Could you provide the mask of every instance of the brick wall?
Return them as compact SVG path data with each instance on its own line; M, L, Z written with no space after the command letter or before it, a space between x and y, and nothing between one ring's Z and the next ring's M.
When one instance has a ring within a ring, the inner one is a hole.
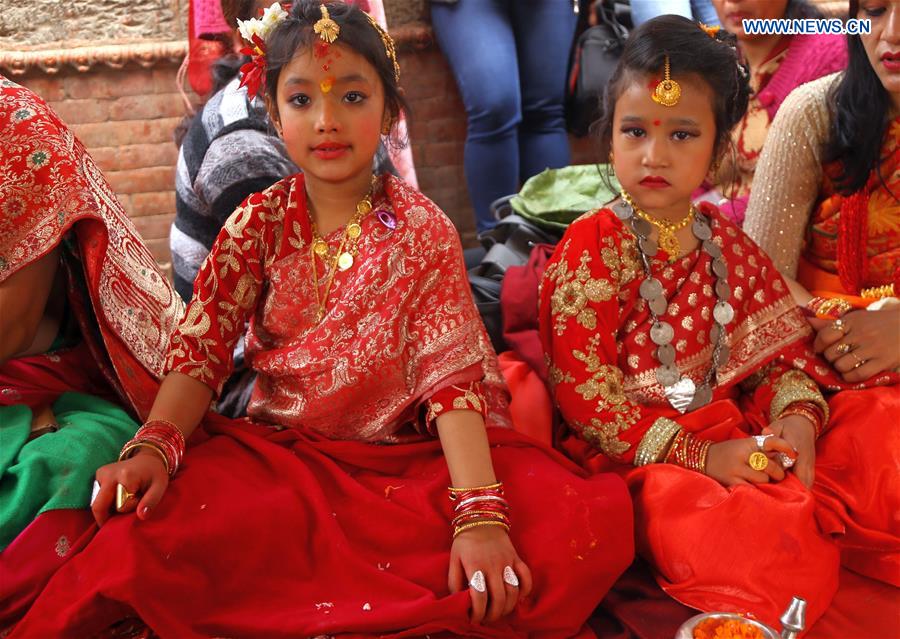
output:
M175 83L177 65L162 64L151 69L136 67L117 70L98 66L85 74L69 69L52 76L37 71L12 78L45 99L83 142L108 179L125 209L158 261L169 262L168 235L174 212L174 171L178 153L172 136L186 109Z
M99 65L84 74L67 67L54 76L35 70L12 78L45 98L81 139L101 168L157 260L164 264L170 261L168 234L174 212L174 174L177 152L174 142L174 131L185 112L183 100L176 88L177 64L159 63L149 70L132 64L118 71ZM420 51L407 50L400 55L404 83L414 116L410 137L421 190L435 201L453 220L467 245L474 243L474 219L466 188L463 167L463 151L465 135L465 114L449 67L438 49L432 46ZM588 140L573 140L573 162L594 162L594 152Z

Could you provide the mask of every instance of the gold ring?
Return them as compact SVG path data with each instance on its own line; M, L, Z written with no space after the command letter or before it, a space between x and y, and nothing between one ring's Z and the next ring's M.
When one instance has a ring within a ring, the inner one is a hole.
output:
M858 356L855 352L851 352L850 354L855 358L857 363L853 366L851 370L854 370L862 366L866 363L867 360L864 360Z
M838 318L832 322L831 327L835 330L840 331L844 336L849 332L845 324L842 319Z
M116 510L121 513L130 511L130 508L132 500L136 500L136 494L130 492L121 484L117 484L116 497Z
M749 466L754 470L761 471L765 470L768 465L769 461L768 457L763 452L752 452L748 461Z
M847 354L852 351L852 346L847 343L840 343L836 348L837 353L842 356Z

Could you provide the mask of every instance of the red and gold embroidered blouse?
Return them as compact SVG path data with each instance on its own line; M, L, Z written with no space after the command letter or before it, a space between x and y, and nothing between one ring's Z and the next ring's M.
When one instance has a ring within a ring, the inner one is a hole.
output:
M488 425L507 425L505 392L493 352L468 289L458 236L452 224L432 202L397 178L385 177L373 203L373 212L364 218L354 267L335 273L324 318L318 324L310 245L311 235L302 175L296 174L247 199L227 221L195 283L194 296L171 343L167 369L190 375L218 391L232 369L232 349L249 321L246 355L258 378L247 413L254 419L282 426L304 425L332 438L374 441L395 441L432 428L436 416L449 410L465 408L484 414ZM324 295L331 260L316 257L319 291ZM380 221L393 215L394 229ZM329 238L336 246L341 229Z
M650 312L637 290L645 277L632 234L609 208L584 215L570 226L547 267L542 282L540 309L540 333L548 360L555 399L568 426L609 457L628 464L658 461L679 429L679 413L670 406L656 378L655 344L649 338ZM841 385L828 366L808 349L811 331L770 260L713 206L705 203L700 208L712 218L713 240L721 249L728 266L734 319L726 328L731 357L719 371L713 400L751 401L773 422L791 402L814 401L827 415L827 406L816 382L835 388ZM673 326L677 368L698 385L704 380L712 359L712 308L716 298L709 254L698 249L671 264L662 250L651 261L654 276L662 283L669 304L665 319Z

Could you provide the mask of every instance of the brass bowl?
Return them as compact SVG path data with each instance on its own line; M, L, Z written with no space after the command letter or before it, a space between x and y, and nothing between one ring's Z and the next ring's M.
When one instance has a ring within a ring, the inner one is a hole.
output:
M673 639L693 639L693 632L695 628L699 623L708 619L737 620L755 627L759 629L765 639L781 639L780 634L770 627L758 621L744 617L734 613L715 612L711 613L706 613L697 615L689 619L680 627Z

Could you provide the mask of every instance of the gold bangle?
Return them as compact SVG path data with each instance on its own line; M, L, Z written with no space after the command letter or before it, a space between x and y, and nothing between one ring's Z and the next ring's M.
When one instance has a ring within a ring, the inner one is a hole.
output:
M448 487L448 491L452 493L460 493L479 490L493 490L502 488L503 484L502 482L498 482L489 485L481 486L464 488Z
M160 457L164 463L167 475L169 474L169 465L164 452L157 446L151 442L145 441L138 441L134 442L130 442L125 445L119 455L118 461L122 461L130 457L129 453L138 448L148 448L156 452Z
M503 522L492 520L483 520L472 522L458 526L454 529L453 536L454 539L463 532L470 529L481 526L499 526L504 528L508 533L510 529L509 525Z

